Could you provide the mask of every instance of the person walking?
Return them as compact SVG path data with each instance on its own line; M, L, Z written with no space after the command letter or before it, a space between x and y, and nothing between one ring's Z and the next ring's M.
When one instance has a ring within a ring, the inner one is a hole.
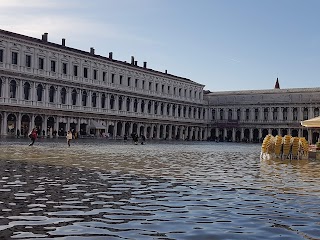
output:
M31 144L30 142L29 146L32 146L34 143L37 137L37 130L38 129L34 128L33 129L29 135L29 136L31 140Z
M70 148L70 142L72 139L73 138L71 130L70 132L69 130L66 137L67 139L67 143Z

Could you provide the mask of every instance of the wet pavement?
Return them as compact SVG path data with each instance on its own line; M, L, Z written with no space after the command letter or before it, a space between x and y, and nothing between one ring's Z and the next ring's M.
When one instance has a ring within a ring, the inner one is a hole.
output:
M65 140L47 139L39 139L32 148L28 146L28 140L20 139L5 140L0 139L0 239L184 239L320 239L320 161L296 160L291 161L269 160L260 161L260 144L248 144L199 142L149 142L145 145L134 145L130 142L82 139L73 141L69 148Z

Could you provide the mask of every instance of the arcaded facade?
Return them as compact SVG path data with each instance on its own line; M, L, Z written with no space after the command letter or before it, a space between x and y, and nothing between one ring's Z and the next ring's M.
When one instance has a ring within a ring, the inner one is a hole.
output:
M61 44L49 42L47 33L43 34L41 39L34 38L6 31L0 29L0 136L26 135L33 127L37 127L39 134L47 137L64 136L69 129L81 136L101 136L108 135L112 138L123 138L134 133L150 138L159 139L207 140L257 142L268 134L290 134L294 136L304 136L311 142L315 142L319 137L319 130L302 128L299 121L319 116L320 100L320 88L308 89L280 89L278 80L274 89L266 90L216 92L203 91L204 85L185 78L149 69L144 61L141 67L132 55L129 62L115 60L111 51L107 57L96 55L93 47L87 52L66 46L66 40L62 39Z
M203 85L181 77L174 76L166 72L160 72L148 69L145 61L141 67L131 56L131 63L114 60L111 51L108 57L97 56L93 48L87 52L67 47L65 39L62 39L61 45L49 42L46 32L41 39L29 37L14 33L0 30L0 132L2 136L26 135L32 127L37 127L40 135L49 136L63 136L67 130L71 130L82 136L99 136L107 133L114 138L122 138L133 133L156 139L191 139L202 140L207 138L207 107L203 99Z

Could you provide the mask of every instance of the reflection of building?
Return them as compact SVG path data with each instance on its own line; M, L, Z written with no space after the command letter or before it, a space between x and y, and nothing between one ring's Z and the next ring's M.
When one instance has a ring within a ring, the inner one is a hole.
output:
M34 126L38 127L40 134L44 129L47 134L56 134L64 135L67 130L71 129L83 135L92 134L96 135L107 131L112 137L129 135L133 132L143 134L149 138L182 138L183 134L186 138L195 139L207 139L206 120L207 111L203 99L203 85L181 77L174 76L165 72L159 72L147 68L147 63L143 62L143 67L139 67L133 56L130 63L114 60L111 52L108 57L97 56L93 48L88 52L78 50L66 46L64 38L61 45L48 42L48 34L43 34L42 39L38 39L0 30L0 135L14 135L19 128L23 136Z
M61 45L49 42L46 32L40 40L6 31L0 30L0 135L15 135L18 128L24 136L34 126L50 135L55 134L64 135L67 130L71 129L82 135L108 133L113 137L129 135L133 132L144 135L148 138L187 139L213 139L218 137L222 140L239 141L243 140L257 141L269 133L276 134L290 134L294 136L304 136L315 141L319 135L318 130L304 129L299 125L301 120L319 116L320 88L312 89L280 89L278 80L274 89L265 90L215 92L203 92L203 85L187 79L147 68L146 61L139 67L133 56L130 63L115 60L111 51L108 57L97 56L93 48L88 52L67 47L64 38Z

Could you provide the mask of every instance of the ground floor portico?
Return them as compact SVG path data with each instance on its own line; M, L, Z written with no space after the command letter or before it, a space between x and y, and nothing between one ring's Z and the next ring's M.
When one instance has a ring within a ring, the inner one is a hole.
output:
M232 128L210 128L210 139L213 140L225 141L240 142L261 142L266 135L271 134L274 136L279 135L283 136L286 135L290 135L294 137L304 137L311 143L317 142L319 138L319 134L320 130L315 128L293 127L287 127L283 126L277 127L271 127L265 128L264 126L260 126L254 125L256 126L248 126Z
M137 119L115 116L104 116L100 115L75 113L45 110L21 109L17 108L6 111L0 111L0 135L5 137L16 136L28 136L28 133L36 126L39 136L50 137L66 136L66 132L70 130L79 137L96 137L107 136L113 139L120 139L125 137L130 137L132 133L136 133L140 136L143 135L148 139L203 140L207 140L207 127L190 123L172 122L168 122L150 119Z

